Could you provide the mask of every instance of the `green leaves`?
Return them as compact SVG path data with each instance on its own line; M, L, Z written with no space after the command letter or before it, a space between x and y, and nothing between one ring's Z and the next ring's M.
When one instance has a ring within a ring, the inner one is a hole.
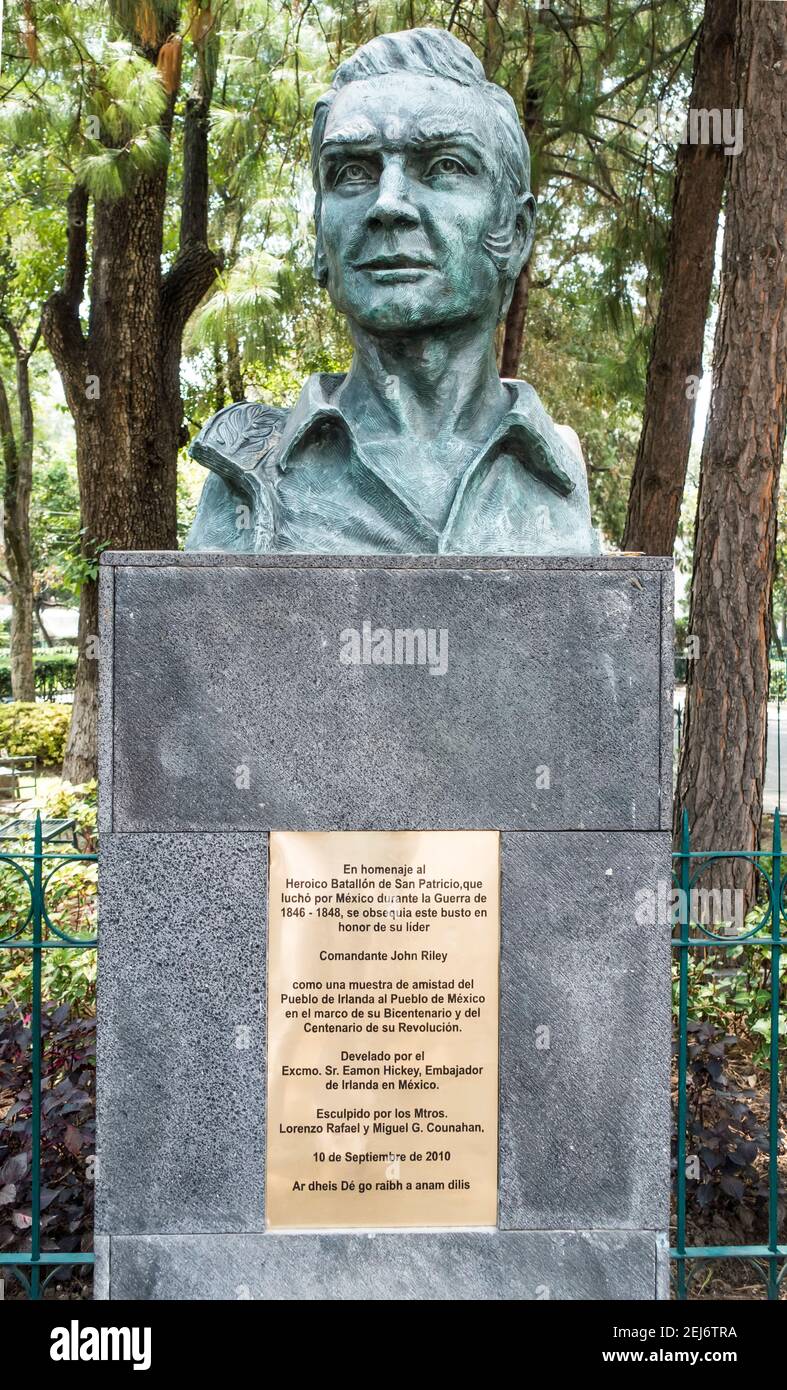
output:
M75 596L79 594L85 582L98 579L100 556L103 551L110 548L111 541L98 542L90 539L87 528L82 527L72 542L65 547L62 559L62 582Z
M121 152L113 151L104 151L100 153L85 156L77 166L77 175L95 198L110 200L122 196L124 189L124 180L121 168Z
M62 765L71 717L70 706L56 703L51 704L14 702L0 704L0 746L13 755L35 755L43 765L52 766Z
M168 95L159 73L125 41L106 43L105 52L108 61L91 93L84 128L83 152L77 163L77 175L96 199L112 200L129 192L138 176L151 174L167 165L170 153L169 141L160 123L168 104Z
M31 145L45 137L50 121L59 121L62 117L62 112L55 106L46 101L40 101L33 105L28 104L20 99L11 99L4 102L0 110L0 136L5 143L16 147L21 153L27 150Z
M264 344L262 322L266 310L279 299L276 284L279 262L264 250L240 259L226 275L217 278L215 290L192 318L187 333L187 345L194 350L209 346L221 346L233 336L243 338L248 350L260 349Z
M121 197L129 192L138 176L151 174L168 164L170 152L169 142L159 126L151 126L137 133L122 149L107 149L99 148L83 157L77 165L77 176L96 200L111 200Z
M76 997L73 1005L56 1003L45 995L42 1011L43 1059L41 1123L41 1233L45 1247L67 1251L78 1249L91 1227L94 1182L92 1170L95 1145L94 1095L95 1087L95 1017L84 1017L92 1007L94 982L78 978L95 972L94 952L56 952L62 961L44 966L48 984L60 990L59 972L70 978L67 992ZM4 1113L5 1142L0 1161L0 1250L21 1249L30 1238L32 1190L29 1031L24 1026L16 1000L4 991L0 1008L0 1087L10 1103ZM72 1271L64 1268L57 1276L69 1280ZM16 967L29 977L29 965ZM63 959L70 954L76 962Z
M93 107L107 138L117 143L125 142L136 132L161 118L167 105L167 93L158 72L124 40L106 44L105 55L107 61L101 84L96 91Z
M128 192L139 175L148 175L166 166L169 158L169 141L161 123L171 100L159 71L128 39L112 38L104 19L96 25L88 23L90 15L76 16L70 6L61 28L45 7L40 20L40 45L47 71L46 82L32 81L22 73L12 96L0 107L0 136L15 149L12 176L23 182L27 196L34 196L35 182L44 172L49 180L54 172L76 175L97 199L114 199ZM100 7L89 5L87 10L99 12ZM54 194L54 206L62 200Z

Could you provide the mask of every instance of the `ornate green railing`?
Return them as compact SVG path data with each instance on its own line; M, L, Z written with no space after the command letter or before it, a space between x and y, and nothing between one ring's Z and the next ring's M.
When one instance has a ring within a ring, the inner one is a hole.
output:
M96 949L98 937L74 937L54 925L47 908L46 889L53 876L64 864L77 862L96 863L97 855L56 852L48 845L45 851L41 816L37 815L33 825L33 853L0 854L0 866L6 865L20 875L29 893L30 907L8 936L0 937L0 949L30 951L32 958L32 979L30 1023L31 1115L31 1193L30 1250L25 1252L0 1252L0 1278L6 1269L19 1281L30 1299L38 1300L57 1270L69 1266L88 1266L94 1263L94 1253L41 1250L41 1210L42 1022L42 974L43 952L57 947L77 950Z
M679 956L677 1027L678 1072L676 1201L677 1205L676 1243L670 1252L676 1266L676 1293L679 1300L688 1297L690 1263L734 1259L750 1260L763 1271L769 1299L777 1299L787 1263L787 1245L779 1243L779 1114L780 1010L779 964L784 946L785 887L778 811L775 817L772 851L699 853L691 850L687 818L684 813L680 850L674 855L676 884L681 890L679 928L673 944ZM687 1098L689 999L689 952L711 948L726 950L739 946L766 947L770 953L770 995L768 1177L768 1242L759 1245L693 1246L686 1245L687 1213ZM69 935L53 923L47 908L46 889L54 873L65 863L96 863L95 854L60 853L45 845L40 815L35 821L32 853L0 854L0 863L19 873L29 893L30 908L10 934L0 938L0 949L30 951L32 976L30 1033L31 1105L31 1204L30 1251L0 1253L0 1277L5 1269L17 1278L30 1299L39 1299L58 1268L93 1265L94 1253L41 1249L42 953L51 948L94 950L99 938ZM719 860L748 860L754 864L767 885L768 903L759 922L752 929L735 936L722 935L692 918L692 892L705 867Z
M784 940L782 926L785 910L785 880L781 841L779 810L774 815L773 842L771 851L741 852L697 852L690 849L688 817L684 810L679 851L673 855L678 889L679 931L672 944L679 954L678 1003L678 1095L676 1129L676 1190L677 1212L676 1243L670 1252L677 1266L676 1292L679 1299L687 1298L690 1261L746 1259L765 1274L768 1300L777 1300L787 1258L787 1244L779 1244L779 1176L780 1014L780 963ZM768 948L770 959L769 1110L768 1115L768 1239L766 1244L689 1247L686 1243L687 1171L689 975L689 951L708 949L731 950L740 946ZM737 935L723 934L696 920L692 913L693 894L704 871L713 863L738 860L751 862L766 884L768 903L755 926Z

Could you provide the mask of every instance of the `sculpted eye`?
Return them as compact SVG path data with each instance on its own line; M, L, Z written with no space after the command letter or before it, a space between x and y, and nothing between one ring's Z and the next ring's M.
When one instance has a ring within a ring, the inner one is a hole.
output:
M373 175L367 166L358 162L348 162L338 170L334 179L334 187L340 186L368 184L373 181Z
M453 175L467 173L467 168L458 158L450 156L442 156L432 161L427 171L427 176L444 175Z

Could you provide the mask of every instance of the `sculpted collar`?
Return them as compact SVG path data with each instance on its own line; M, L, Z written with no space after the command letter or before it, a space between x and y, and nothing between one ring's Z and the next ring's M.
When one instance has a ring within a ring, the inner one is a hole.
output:
M573 457L529 384L507 379L504 383L510 397L510 404L489 441L476 456L464 475L453 504L456 508L473 473L494 454L504 449L517 457L529 471L558 495L565 497L575 490ZM297 450L316 427L327 421L333 421L343 428L357 453L374 472L374 465L364 454L363 447L341 408L341 388L346 378L344 374L317 374L308 378L283 430L277 460L279 470L285 471Z
M227 406L206 423L190 447L192 456L217 476L207 483L186 545L188 549L254 551L288 550L384 553L555 553L596 553L599 545L591 526L584 463L549 417L532 386L522 381L504 381L509 401L491 435L462 471L446 520L440 530L403 491L374 447L364 447L364 439L341 408L343 375L315 374L307 380L292 411L254 401ZM346 447L321 454L325 432L346 441ZM340 465L352 459L351 473Z

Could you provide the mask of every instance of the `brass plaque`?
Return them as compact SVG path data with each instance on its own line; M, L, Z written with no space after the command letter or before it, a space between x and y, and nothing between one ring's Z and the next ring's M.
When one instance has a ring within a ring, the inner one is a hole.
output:
M499 833L490 831L270 833L268 980L267 1224L270 1228L308 1229L495 1226L497 1221L499 945Z

